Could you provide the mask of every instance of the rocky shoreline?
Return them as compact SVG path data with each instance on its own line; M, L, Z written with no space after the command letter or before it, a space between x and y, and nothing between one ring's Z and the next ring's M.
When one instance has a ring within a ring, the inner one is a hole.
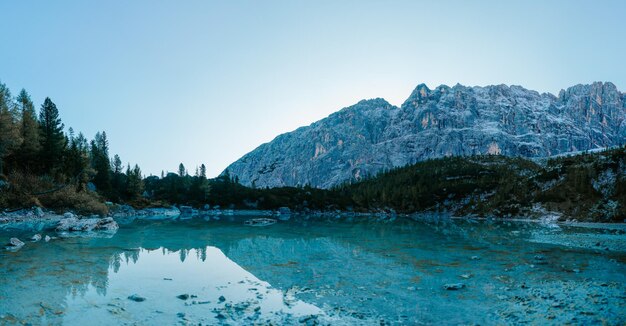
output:
M127 205L113 205L108 216L80 216L68 211L62 214L49 211L45 211L38 207L9 212L0 212L0 231L15 232L32 232L36 233L30 241L38 241L42 238L39 233L47 231L55 232L60 237L86 236L91 237L111 237L117 232L120 224L128 224L138 219L143 220L166 220L199 218L219 220L221 216L233 216L266 217L284 221L288 220L293 216L305 216L309 218L349 219L356 218L373 218L379 221L393 221L399 218L406 218L416 221L430 222L454 219L481 220L539 223L550 227L569 226L618 230L622 232L626 232L626 224L588 223L580 223L573 220L563 220L553 215L548 214L541 217L530 217L508 218L468 216L458 217L451 213L428 212L409 214L399 214L392 210L367 213L334 210L330 211L292 211L286 207L282 207L277 210L244 210L222 209L218 206L213 208L206 206L202 209L194 209L188 206L135 209ZM25 244L20 239L12 238L4 247L10 250L18 250ZM55 238L46 236L46 241Z

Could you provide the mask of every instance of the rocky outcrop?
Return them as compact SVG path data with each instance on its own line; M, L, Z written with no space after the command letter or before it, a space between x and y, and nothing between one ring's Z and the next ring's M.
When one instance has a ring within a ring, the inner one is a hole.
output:
M56 228L56 232L80 232L103 231L115 232L119 227L113 218L109 217L103 218L90 218L80 219L76 216L72 216L60 220Z
M7 213L0 213L0 230L9 231L20 231L24 230L39 231L53 229L63 217L63 215L56 214L52 212L44 212L40 207L34 207L31 209L25 209Z
M315 187L328 188L346 181L357 180L384 170L436 157L486 154L531 157L544 157L563 153L622 145L626 142L626 95L618 91L614 84L597 82L590 85L576 85L560 92L558 96L529 90L519 86L500 85L481 87L469 87L461 85L450 87L443 85L431 90L425 85L419 85L401 107L394 106L381 99L365 100L310 125L282 135L250 152L229 166L226 171L246 186L267 187L310 185Z

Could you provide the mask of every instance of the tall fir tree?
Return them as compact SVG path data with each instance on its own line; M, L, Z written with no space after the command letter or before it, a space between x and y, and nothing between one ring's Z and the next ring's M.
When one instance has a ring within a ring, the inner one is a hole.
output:
M15 110L15 106L12 100L10 91L5 84L0 83L0 175L4 173L5 158L11 154L15 149L19 147L21 141L19 133L19 129L16 122Z
M206 168L205 164L201 164L200 169L200 177L206 179Z
M21 122L20 131L22 142L17 154L16 160L18 161L20 167L25 170L30 171L34 169L37 162L37 157L41 148L39 126L33 102L31 100L30 95L23 88L16 99L21 117Z
M127 179L126 194L129 199L136 199L140 197L144 190L144 185L142 176L141 171L137 163L131 170L130 165L128 165L126 175L127 175Z
M99 191L106 196L111 196L111 168L109 156L109 147L106 132L103 131L102 133L98 132L95 136L91 143L91 162L96 174L93 181Z
M41 148L39 158L42 165L42 169L44 173L56 173L62 161L62 159L66 145L66 139L63 130L64 126L61 122L58 110L55 104L47 97L42 105L39 117L40 140Z
M184 163L181 163L179 164L178 173L180 177L185 177L186 175L186 170L183 164Z
M124 175L122 162L120 157L116 154L111 162L112 167L111 188L111 200L117 201L124 195L125 191L126 176Z
M69 144L64 161L64 169L67 174L76 180L77 191L84 191L93 171L90 167L88 144L86 139L82 133L79 133L75 138L73 128L69 128Z

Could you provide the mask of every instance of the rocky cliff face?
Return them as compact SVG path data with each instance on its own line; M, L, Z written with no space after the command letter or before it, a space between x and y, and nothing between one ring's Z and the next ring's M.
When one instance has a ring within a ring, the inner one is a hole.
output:
M418 85L401 107L394 106L381 99L365 100L337 112L313 124L279 136L242 157L227 168L230 174L238 177L241 183L248 186L265 187L308 185L325 188L378 173L382 170L443 156L486 154L533 157L542 157L568 152L626 144L626 94L620 93L613 83L598 83L588 85L577 85L561 91L558 96L529 90L522 87L501 85L481 87L469 87L461 85L450 87L443 85L431 90L425 84Z

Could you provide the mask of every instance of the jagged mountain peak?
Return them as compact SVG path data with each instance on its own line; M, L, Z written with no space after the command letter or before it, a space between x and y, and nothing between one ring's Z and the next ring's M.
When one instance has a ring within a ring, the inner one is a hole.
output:
M244 185L264 187L308 185L325 188L344 182L375 174L382 170L443 156L489 154L534 157L548 156L567 152L619 145L626 143L626 96L618 91L614 84L598 82L593 84L572 86L560 92L558 97L548 93L543 94L515 85L466 86L458 84L452 87L441 85L433 89L424 84L419 84L399 109L381 98L360 101L310 125L282 135L249 153L228 167L230 175L237 175Z

